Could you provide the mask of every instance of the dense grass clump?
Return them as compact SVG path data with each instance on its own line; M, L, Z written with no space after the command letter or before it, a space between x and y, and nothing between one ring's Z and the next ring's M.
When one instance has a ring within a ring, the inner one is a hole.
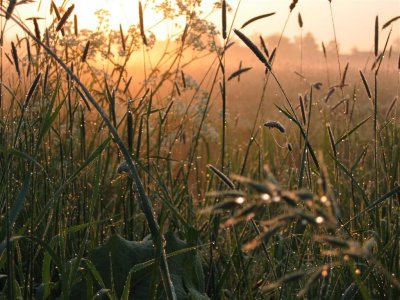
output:
M216 3L212 13L221 14L221 33L201 13L199 1L187 0L154 5L164 16L163 23L183 15L186 20L179 33L166 42L158 41L146 23L146 12L153 1L138 1L139 24L116 30L108 28L108 12L98 11L99 25L96 31L79 28L79 16L74 15L74 5L65 1L60 8L51 0L51 23L46 29L39 26L38 19L20 20L15 12L16 5L35 5L28 2L4 1L1 6L0 129L0 298L5 299L291 299L295 297L311 299L398 299L400 295L400 248L399 209L400 135L398 109L400 60L399 51L391 40L391 26L400 19L396 16L381 26L376 17L373 52L340 55L337 38L328 49L323 42L321 50L310 42L310 35L304 35L302 14L296 12L301 35L298 49L284 37L287 21L294 16L298 0L289 5L287 19L280 36L254 38L231 26L229 0ZM11 22L22 30L14 40L6 39L5 31ZM274 11L249 18L242 27L273 16ZM288 57L287 49L299 51L295 57Z

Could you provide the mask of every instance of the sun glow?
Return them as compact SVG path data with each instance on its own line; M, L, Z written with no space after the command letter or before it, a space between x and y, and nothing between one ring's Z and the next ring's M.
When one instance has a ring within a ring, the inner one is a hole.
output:
M75 12L79 19L80 28L96 29L99 22L96 12L102 10L109 12L109 17L108 21L110 29L118 30L120 25L124 28L127 28L132 25L135 25L139 23L139 17L138 0L131 1L121 0L98 0L94 1L75 1ZM150 7L144 5L144 19L145 29L155 30L165 37L168 34L166 26L157 26L158 23L162 21L163 17L162 14L155 11ZM156 4L161 1L155 1Z
M398 0L338 0L333 2L333 16L336 21L336 29L342 52L350 52L354 46L363 50L370 50L373 45L374 25L375 18L378 14L381 24L394 17L393 12L398 11L400 5ZM121 24L123 30L127 30L130 26L139 24L138 0L54 0L56 5L65 9L72 4L76 5L73 14L77 15L80 29L97 29L98 19L96 12L102 9L109 12L109 29L118 30ZM260 20L245 28L244 33L249 36L253 34L273 35L281 32L289 11L289 5L293 0L229 0L227 2L233 10L228 14L228 25L238 29L243 23L251 18L264 13L277 12L273 17ZM319 45L322 41L326 44L333 39L333 34L329 3L325 0L315 0L311 1L299 1L295 11L289 20L284 34L292 40L300 34L297 22L297 13L301 13L304 21L304 33L311 32ZM155 36L157 40L165 40L182 31L185 25L185 17L179 17L172 20L162 21L163 13L154 11L154 6L163 3L176 3L176 0L142 0L144 12L144 23L145 31L151 31ZM51 24L55 18L54 14L50 14L50 6L51 0L38 0L31 3L16 6L15 11L23 20L34 17L41 18L39 24L43 29ZM214 23L218 29L221 29L221 10L213 10L213 5L221 0L202 0L200 9L203 13L200 17ZM400 21L393 24L392 40L400 39ZM6 34L11 37L18 31L16 25L11 22L7 26ZM235 19L234 25L230 23ZM361 4L363 9L359 10ZM237 14L234 12L238 8Z
M98 29L99 19L98 12L102 10L107 12L105 20L107 24L107 28L113 30L119 30L120 26L126 31L130 26L139 24L139 0L94 0L90 1L74 0L55 0L54 2L59 9L62 7L64 11L73 4L75 6L72 14L77 15L79 29L85 29L94 30ZM143 7L144 23L145 31L151 31L159 39L167 39L173 34L176 29L175 24L177 20L163 20L163 14L154 10L155 6L163 2L163 0L154 0L150 1L142 1ZM47 0L30 4L18 6L15 10L16 14L23 20L30 18L35 17L40 19L39 25L44 27L50 25L53 21L55 17L54 13L50 15L51 0ZM7 29L14 33L15 24L11 24Z

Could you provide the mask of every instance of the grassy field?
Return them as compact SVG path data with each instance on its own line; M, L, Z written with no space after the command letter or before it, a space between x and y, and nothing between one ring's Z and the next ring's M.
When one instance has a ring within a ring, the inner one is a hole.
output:
M81 30L73 5L51 6L52 24L44 30L37 25L39 20L21 20L14 12L16 1L1 1L0 133L0 299L294 299L398 299L400 295L400 185L400 134L399 121L400 55L391 38L391 26L400 20L365 20L376 27L372 52L341 55L334 42L332 48L299 46L293 59L280 46L286 38L265 40L247 36L227 23L225 0L214 8L221 14L222 31L199 16L196 1L185 0L181 6L162 6L166 19L186 15L187 23L177 36L166 42L157 42L150 29L145 28L146 16L140 15L138 25L114 31L107 27L107 13L99 12L99 31ZM4 39L4 28L12 22L22 30L15 39ZM293 0L287 18L298 18L300 30L303 22Z

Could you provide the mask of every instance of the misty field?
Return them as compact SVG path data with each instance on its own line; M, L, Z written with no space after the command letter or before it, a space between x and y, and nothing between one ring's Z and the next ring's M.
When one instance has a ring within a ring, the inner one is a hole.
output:
M275 13L262 10L241 26L233 26L237 8L223 1L215 1L212 13L221 15L218 27L200 13L200 0L158 1L137 1L138 23L128 28L112 29L109 25L110 14L104 9L97 12L98 23L96 31L80 27L80 17L69 0L57 5L50 0L47 27L40 18L21 19L15 11L38 5L37 1L1 1L0 126L0 299L400 299L400 143L399 110L400 76L400 39L392 37L392 28L400 23L400 18L364 20L376 30L371 38L371 51L353 49L350 53L341 53L335 30L334 1L325 1L332 15L330 22L335 36L320 44L311 33L303 32L303 18L294 0L287 9L287 19L297 19L299 36L292 40L285 36L286 23L279 34L246 34L246 27L272 17ZM184 21L168 40L157 40L144 12L155 9L164 15L163 23L178 17ZM18 32L11 39L6 30L12 25Z

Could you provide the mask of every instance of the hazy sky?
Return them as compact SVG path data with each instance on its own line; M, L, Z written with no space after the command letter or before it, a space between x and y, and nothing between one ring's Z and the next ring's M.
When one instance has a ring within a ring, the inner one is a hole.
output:
M393 17L400 15L400 0L332 0L332 6L337 35L337 37L343 51L348 51L355 46L366 51L372 48L374 39L374 26L376 14L379 16L380 26ZM300 12L304 23L303 32L312 32L318 41L322 41L326 43L333 38L333 30L329 2L328 0L299 0L299 1L289 20L285 33L291 37L299 35L298 14ZM242 0L240 6L236 24L238 28L249 18L262 14L276 11L275 15L264 20L255 22L244 29L244 33L259 32L266 34L276 33L281 31L289 12L289 6L293 0ZM392 40L400 37L400 19L393 25ZM240 1L232 0L228 1L234 10ZM385 35L389 32L387 28Z
M379 15L380 27L388 20L400 14L400 0L332 0L333 14L339 43L342 51L346 52L355 47L364 50L368 50L372 48L374 37L374 24L376 15ZM254 22L242 31L247 34L258 32L266 35L281 32L289 12L289 6L292 0L241 0L234 28L239 28L246 20L259 15L276 11L276 15L260 21ZM312 32L318 43L322 41L326 43L333 39L333 31L329 4L329 0L300 0L290 18L285 32L287 36L292 37L300 34L297 18L300 11L304 24L303 33ZM111 14L111 26L117 29L121 22L125 29L131 24L138 22L138 0L86 0L74 1L70 0L69 3L75 3L75 11L78 15L80 27L94 27L96 23L95 11L101 8L109 10ZM48 8L49 0L41 0L42 9L38 12L36 8L38 3L18 6L18 13L24 18L38 15L44 17L48 16L49 12ZM166 30L173 30L173 25L164 25L153 30L160 40L166 36ZM148 27L159 19L148 8L145 12L145 23ZM400 38L400 19L393 24L392 41ZM209 12L216 0L203 0L203 12ZM220 28L220 10L209 17ZM236 0L228 0L227 2L235 12L240 1ZM232 22L233 12L228 17L228 22ZM389 30L387 28L382 36L386 36ZM60 0L55 2L60 4L64 1ZM382 38L381 44L385 43ZM147 1L142 0L142 4ZM10 33L14 33L11 28Z

